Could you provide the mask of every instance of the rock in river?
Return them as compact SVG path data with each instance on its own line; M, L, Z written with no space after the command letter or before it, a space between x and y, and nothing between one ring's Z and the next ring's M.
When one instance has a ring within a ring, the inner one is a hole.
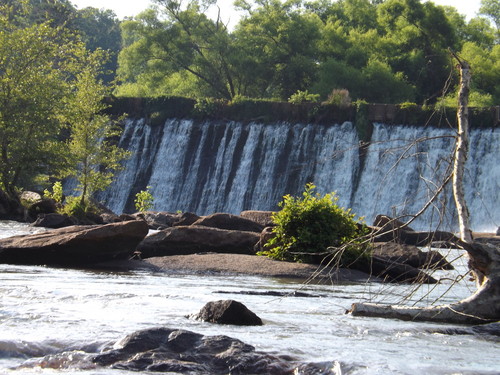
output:
M243 254L254 254L254 246L259 240L259 234L254 232L230 230L226 230L201 226L181 226L164 229L145 238L141 243L138 248L143 258L162 256L181 255L192 254L202 252L213 252Z
M138 244L148 234L148 226L146 222L136 220L103 225L85 226L72 226L31 235L23 235L0 239L0 263L25 264L62 265L81 266L107 261L127 258L133 254Z
M254 313L243 304L237 301L231 300L223 300L219 301L215 301L209 302L201 309L199 313L192 316L193 319L220 324L245 325L263 325L262 320Z
M339 364L335 362L317 363L300 363L287 356L278 356L256 351L254 347L236 339L221 335L213 336L206 336L185 330L170 329L165 327L158 327L135 332L114 345L115 349L104 352L94 357L93 362L100 366L109 366L115 369L144 372L162 372L176 374L202 374L206 375L225 374L297 374L310 375L314 374L331 375L341 373L341 369L337 370Z

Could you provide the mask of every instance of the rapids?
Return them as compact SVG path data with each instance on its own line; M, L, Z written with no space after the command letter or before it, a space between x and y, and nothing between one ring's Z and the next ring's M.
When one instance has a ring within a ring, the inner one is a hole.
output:
M0 265L0 373L16 375L27 374L52 374L115 375L134 374L126 371L94 367L88 358L126 335L140 329L158 326L181 328L208 335L224 334L241 340L260 350L276 354L287 354L307 362L338 361L343 374L498 374L499 338L468 335L445 335L432 332L443 325L354 317L344 314L353 302L366 301L394 303L401 302L428 305L440 297L439 303L448 303L468 296L475 287L466 277L450 289L453 280L466 272L465 260L455 251L445 254L457 267L456 271L441 271L435 276L444 278L441 284L421 287L417 292L413 286L351 283L327 285L304 284L293 280L229 275L178 275L142 270L128 271L90 270L28 266ZM240 301L262 318L266 325L257 327L222 326L191 320L184 316L197 312L206 302L229 298ZM297 290L318 296L314 298L237 294L241 291L269 291L292 292ZM22 224L0 221L0 237L27 232L28 228Z

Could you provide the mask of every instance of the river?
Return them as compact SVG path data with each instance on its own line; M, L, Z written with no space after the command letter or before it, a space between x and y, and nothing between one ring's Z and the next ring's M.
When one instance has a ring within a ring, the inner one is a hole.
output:
M457 252L446 254L449 260L459 257L453 262L458 270L442 272L436 276L448 279L436 286L426 286L415 292L413 287L373 283L367 284L305 285L296 281L255 277L219 275L175 275L142 270L119 272L0 264L0 374L57 374L112 375L133 374L126 371L93 367L87 358L109 344L136 330L159 326L185 329L207 335L223 334L237 338L261 350L275 354L288 354L307 362L338 361L346 374L499 374L500 341L489 338L467 335L443 335L431 331L444 325L355 317L344 313L352 303L362 301L400 302L405 298L426 306L450 288L451 280L466 272L464 258ZM243 303L263 319L265 325L256 327L242 327L204 323L186 318L190 314L198 312L205 303L220 299L234 299ZM453 302L469 295L474 286L466 277L441 298L441 303ZM313 297L283 297L237 294L242 291L269 291L292 292L297 290L308 293ZM0 237L28 232L26 225L0 221ZM57 369L44 368L39 364L60 364L63 357L67 367Z

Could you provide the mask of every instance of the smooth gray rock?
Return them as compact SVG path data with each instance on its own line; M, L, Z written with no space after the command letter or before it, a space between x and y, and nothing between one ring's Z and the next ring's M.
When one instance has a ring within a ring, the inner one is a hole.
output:
M259 240L259 234L252 232L220 229L201 226L179 226L162 230L147 237L139 244L138 249L141 253L142 258L173 255L185 255L206 252L245 254L254 255L254 247Z
M191 225L196 225L209 227L221 229L230 230L246 231L260 233L264 228L264 226L252 220L238 216L225 213L217 213L200 218Z
M64 265L80 266L120 259L125 259L131 256L139 243L148 234L148 225L143 221L129 221L111 224L88 226L72 226L36 234L16 236L0 239L0 263L23 264Z

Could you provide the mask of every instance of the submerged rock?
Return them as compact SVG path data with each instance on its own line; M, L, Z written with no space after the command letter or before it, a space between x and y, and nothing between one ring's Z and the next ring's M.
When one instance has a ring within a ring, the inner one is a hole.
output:
M107 261L128 258L133 254L138 244L148 233L148 225L143 221L129 221L112 224L91 226L72 226L36 234L16 236L0 239L0 263L23 264L68 265L82 266Z
M180 330L161 327L143 330L133 333L115 344L116 349L107 351L94 357L93 362L100 366L107 366L112 368L133 371L167 372L171 373L215 375L224 374L273 374L332 375L342 373L341 366L336 362L318 363L301 363L288 356L278 356L256 351L254 347L236 339L221 335L215 336L206 336L185 330Z
M500 341L500 322L478 325L470 327L446 328L436 329L430 330L431 333L435 333L451 335L475 335L483 337L486 339L490 339L494 341Z
M207 322L220 324L243 325L263 325L262 321L256 314L251 311L242 303L232 300L222 300L218 301L209 302L201 309L199 313L191 316L191 318Z

